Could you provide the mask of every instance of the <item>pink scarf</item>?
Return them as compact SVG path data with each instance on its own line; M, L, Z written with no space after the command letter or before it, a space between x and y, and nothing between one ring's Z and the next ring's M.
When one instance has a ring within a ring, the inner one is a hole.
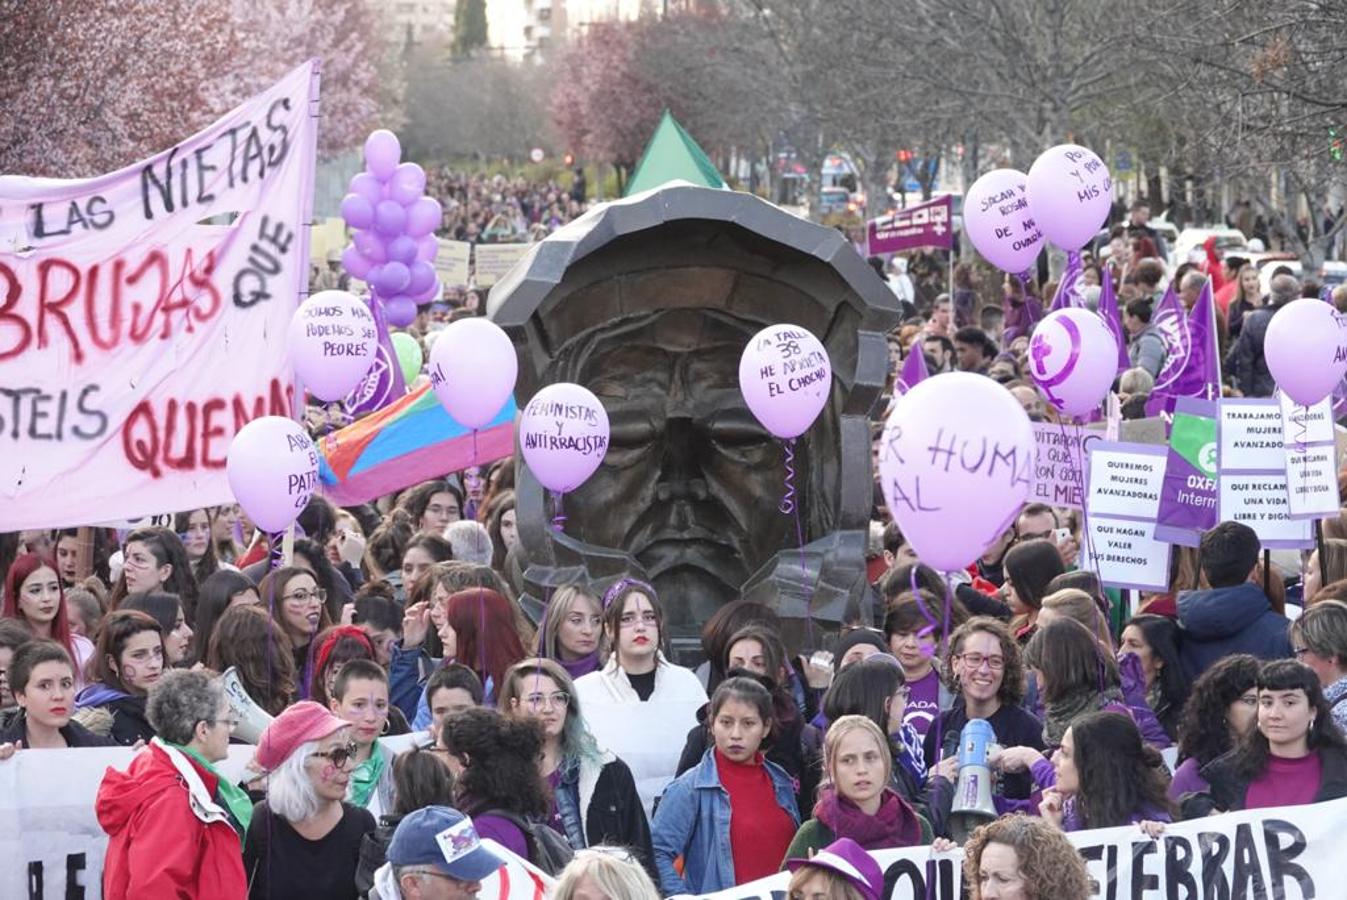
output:
M891 788L885 788L878 813L869 816L848 799L839 796L831 785L820 788L813 815L830 829L836 838L850 838L868 851L895 847L918 846L922 843L922 831L919 817L906 801Z

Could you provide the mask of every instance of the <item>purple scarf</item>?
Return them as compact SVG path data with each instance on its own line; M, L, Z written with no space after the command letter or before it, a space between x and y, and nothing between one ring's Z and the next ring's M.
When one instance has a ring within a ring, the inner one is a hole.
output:
M863 812L852 801L838 796L832 786L820 787L813 815L833 832L835 839L850 838L867 850L922 845L921 824L917 815L902 797L890 788L885 788L878 812L872 816Z
M558 656L555 660L568 674L574 682L582 676L600 670L598 651L597 650L586 656L574 661L567 661Z

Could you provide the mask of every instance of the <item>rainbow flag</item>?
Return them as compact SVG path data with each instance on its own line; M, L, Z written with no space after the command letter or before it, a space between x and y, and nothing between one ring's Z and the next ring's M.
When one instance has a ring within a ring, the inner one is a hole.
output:
M320 439L319 473L323 496L338 506L358 505L424 481L475 465L484 465L512 454L517 407L512 398L490 424L475 433L450 417L427 384L352 424Z

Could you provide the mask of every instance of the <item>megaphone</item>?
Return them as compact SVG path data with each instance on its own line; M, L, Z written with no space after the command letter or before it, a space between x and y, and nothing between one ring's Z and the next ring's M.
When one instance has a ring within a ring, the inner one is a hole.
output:
M222 674L222 684L230 710L237 723L231 735L250 744L258 744L261 735L273 720L273 717L260 707L249 695L243 685L235 667L230 667Z
M994 820L998 817L992 798L991 772L988 763L989 746L997 740L992 726L984 719L970 719L963 728L960 738L959 761L959 772L949 820L949 828L953 840L962 845L979 825Z

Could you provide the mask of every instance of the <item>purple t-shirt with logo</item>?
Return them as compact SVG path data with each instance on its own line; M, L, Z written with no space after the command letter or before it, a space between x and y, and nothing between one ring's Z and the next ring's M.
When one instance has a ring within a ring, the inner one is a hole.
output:
M933 668L919 680L908 682L910 693L904 718L905 724L910 724L923 738L939 713L939 680L937 670Z

